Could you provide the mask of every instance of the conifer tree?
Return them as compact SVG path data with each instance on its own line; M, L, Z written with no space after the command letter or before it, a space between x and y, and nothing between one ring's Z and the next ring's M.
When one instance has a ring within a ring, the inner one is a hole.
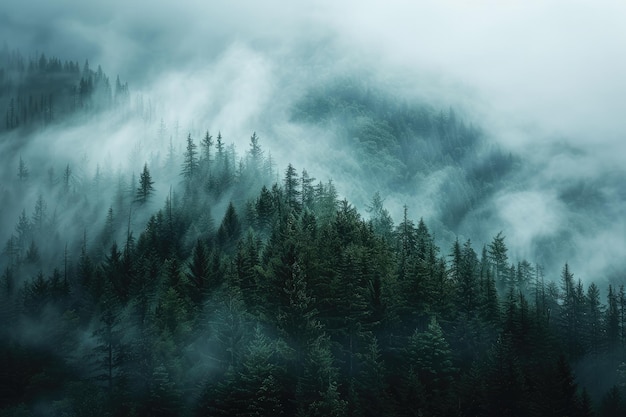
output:
M603 312L600 300L600 291L595 283L591 283L587 289L586 300L585 320L583 324L583 341L588 352L594 355L598 354L602 345L602 314Z
M28 179L29 173L29 171L24 161L20 155L18 167L18 171L17 175L20 181L20 182L24 182Z
M412 356L409 360L414 364L423 385L431 395L438 397L446 392L452 381L453 376L456 371L452 363L452 357L450 347L436 318L433 316L429 322L427 330L423 332L415 332L409 341L409 350Z
M212 285L209 281L209 259L206 247L201 240L197 240L196 244L192 252L192 258L188 265L187 277L190 285L189 292L190 299L198 306L200 305L207 292Z
M304 361L302 374L298 380L296 391L296 400L298 405L297 416L317 417L340 417L345 416L347 404L340 396L338 382L338 371L334 364L334 359L330 349L328 337L320 336L310 344Z
M250 138L249 161L250 166L253 174L259 174L263 156L263 153L259 144L259 138L255 131Z
M605 321L606 335L609 349L612 349L616 347L619 341L619 312L617 296L612 285L609 283L608 297L607 295L608 302Z
M197 149L197 145L193 141L189 132L187 139L187 143L185 152L183 155L183 161L181 174L188 183L197 174L198 166Z
M136 191L135 201L136 201L143 205L147 202L154 192L154 188L153 186L154 182L151 177L148 167L146 163L140 176L139 186Z
M505 238L500 231L488 246L488 251L493 270L493 274L497 287L501 291L506 291L511 284L509 275L508 262L508 257L507 252L508 250L504 241Z
M217 233L217 242L225 252L230 252L235 249L237 242L241 235L241 224L239 218L232 202L230 202Z
M383 204L383 200L377 191L372 198L372 200L366 210L371 216L371 222L375 233L386 239L387 242L392 242L393 236L393 221L388 211Z
M290 163L285 171L284 184L284 195L287 206L293 210L299 212L301 205L301 191L299 188L299 183L297 173L294 167Z
M37 199L32 217L32 224L35 231L39 233L42 233L46 224L47 220L47 204L43 198L42 194L39 194Z

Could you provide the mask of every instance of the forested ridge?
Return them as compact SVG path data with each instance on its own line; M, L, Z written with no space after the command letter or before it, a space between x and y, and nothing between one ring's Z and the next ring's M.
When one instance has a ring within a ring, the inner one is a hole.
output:
M180 153L172 143L165 158L140 163L131 175L97 170L93 178L67 162L55 170L32 165L27 157L16 156L9 185L3 190L3 201L24 201L24 196L37 195L34 207L24 207L0 254L0 415L119 416L137 415L376 416L618 416L626 414L626 290L578 278L564 260L561 276L544 276L542 266L508 256L506 229L481 248L464 239L442 248L424 220L412 217L407 206L400 221L394 222L377 192L363 214L339 195L331 179L320 180L292 165L278 168L255 132L242 156L221 135L206 133L186 136ZM455 133L440 133L450 144L431 145L461 165L479 133L441 112L441 126L455 127ZM373 148L375 139L394 148L377 129L382 124L375 112L366 114L349 130ZM415 176L425 166L405 152L378 148L382 154L407 158L402 176ZM498 156L504 165L490 168L488 184L508 169L513 160ZM390 127L397 139L410 128Z
M95 70L91 69L88 60L81 66L78 62L64 61L55 57L47 57L43 52L37 58L25 58L18 50L10 50L6 44L0 50L0 107L4 121L0 126L0 132L24 128L33 129L48 125L55 120L61 120L77 113L91 113L127 103L129 99L128 84L120 82L119 75L113 84L100 66Z

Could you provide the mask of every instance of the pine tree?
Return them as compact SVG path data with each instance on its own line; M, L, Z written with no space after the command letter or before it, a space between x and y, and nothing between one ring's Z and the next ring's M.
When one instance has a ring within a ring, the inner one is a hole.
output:
M46 224L47 220L47 204L43 198L42 194L39 194L37 199L32 217L32 224L35 231L39 233L42 233Z
M488 252L493 270L493 275L497 286L500 291L506 291L511 284L511 280L509 276L507 248L504 240L505 238L500 231L488 246Z
M609 349L611 350L617 346L619 341L619 312L617 296L614 291L613 286L609 284L608 297L608 308L607 308L605 321L606 335Z
M383 204L384 202L379 193L377 191L372 198L370 205L365 209L371 216L371 222L375 233L384 238L388 242L392 242L393 238L393 221L388 211L384 208Z
M242 369L239 375L239 383L232 387L238 391L237 398L245 409L245 415L264 416L271 417L285 415L285 405L283 401L287 387L282 386L285 377L283 368L280 363L284 361L283 348L279 342L271 340L263 334L261 327L257 325L254 331L254 335L248 347L242 362Z
M257 226L261 232L268 233L271 225L272 225L275 212L274 200L271 193L265 185L264 185L261 190L260 194L255 204L256 217Z
M120 308L119 301L113 291L111 283L106 281L100 304L100 323L98 328L94 331L94 335L98 343L94 350L96 379L104 382L110 400L112 403L116 383L122 377L121 372L121 368L124 361L124 348L122 345L122 322L120 318Z
M405 204L404 209L403 221L398 225L396 233L397 241L398 264L397 269L398 279L401 284L406 283L409 279L411 275L411 269L415 258L416 244L416 230L413 221L408 218L408 209Z
M203 152L202 153L202 160L206 163L204 164L209 164L211 161L211 149L213 145L213 139L212 135L210 135L208 130L207 130L203 139L201 140L200 144Z
M299 188L299 182L296 170L290 163L285 171L284 184L284 193L285 199L287 206L296 212L299 212L301 205L301 192Z
M250 139L249 162L253 175L258 175L260 172L261 162L262 164L263 153L259 144L259 138L255 131Z
M241 235L241 224L239 218L232 202L230 202L217 233L217 242L225 252L232 252L236 247L237 242Z
M313 212L315 205L315 191L313 185L315 178L310 177L307 171L303 169L301 176L301 204L302 208Z
M26 165L26 164L20 155L18 167L18 171L17 175L20 181L20 182L24 182L28 179L29 175L29 171Z
M72 171L69 164L68 163L63 173L63 184L64 190L66 193L70 191L70 187L73 179L72 175Z
M181 393L174 382L171 379L170 374L165 366L161 363L155 367L151 375L149 399L146 404L147 408L147 415L158 417L172 417L180 415L181 397Z
M299 378L296 389L296 399L298 407L297 416L324 417L338 417L345 416L347 404L340 396L338 388L338 372L334 364L334 359L329 346L329 340L321 335L310 344L304 361L302 374Z
M561 296L562 298L559 319L559 324L566 341L569 353L576 355L580 355L580 339L579 334L582 324L582 320L584 297L584 292L581 281L577 287L567 262L562 270L561 279Z
M139 186L136 191L135 201L136 201L143 205L147 202L154 192L154 188L153 186L154 182L152 179L146 163L140 176Z
M408 347L410 353L409 362L414 365L421 382L429 394L432 398L443 399L447 391L451 384L456 371L452 363L452 353L437 319L433 316L429 322L427 330L423 332L415 332L409 340Z
M602 343L602 313L603 315L602 305L600 301L600 292L595 283L591 283L587 290L585 306L586 304L585 320L583 324L583 342L585 343L587 351L595 355L599 354Z
M522 370L520 365L519 360L515 354L511 338L505 335L498 338L496 342L488 354L485 384L487 395L486 400L487 416L499 416L508 415L513 416L526 415L527 404L525 400L525 389Z
M371 336L363 352L357 355L359 362L359 372L355 381L357 394L360 401L357 410L357 415L376 417L385 415L389 408L391 400L387 391L388 387L386 380L386 369L376 337Z
M623 347L626 347L626 289L624 289L624 285L619 285L619 292L617 295L617 302L619 310L619 317L620 337L620 341Z
M183 156L183 162L181 174L187 182L191 181L197 173L198 167L197 149L197 145L193 141L190 134L188 134L187 141L186 150Z
M207 250L204 244L201 240L198 239L192 253L192 258L188 265L188 271L186 274L190 284L189 293L190 299L198 306L200 306L209 289L212 285L209 281L209 260Z
M460 292L460 308L468 317L472 316L478 305L478 290L478 280L479 266L477 256L471 246L471 242L468 238L460 253L460 270L458 274L458 280L457 284Z
M23 252L26 248L27 243L32 239L32 225L29 219L26 214L26 210L22 210L15 229L17 234L16 239L18 253L20 257Z

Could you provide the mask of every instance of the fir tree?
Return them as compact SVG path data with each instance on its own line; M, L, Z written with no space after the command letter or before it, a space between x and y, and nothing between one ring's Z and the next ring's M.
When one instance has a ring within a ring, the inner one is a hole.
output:
M196 174L198 169L197 146L193 141L190 134L188 134L187 141L186 149L183 155L183 162L182 169L181 173L186 181L190 181Z
M143 205L147 202L154 192L154 188L153 186L154 182L152 179L146 163L140 176L139 186L136 191L135 201L136 201Z
M29 175L29 171L24 161L20 155L18 167L18 171L17 175L20 181L20 182L24 182L28 179Z

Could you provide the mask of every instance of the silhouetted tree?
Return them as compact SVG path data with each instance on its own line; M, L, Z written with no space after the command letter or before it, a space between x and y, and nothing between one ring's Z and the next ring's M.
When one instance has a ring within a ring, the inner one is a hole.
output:
M140 176L139 186L136 191L135 201L139 202L140 204L144 204L147 202L154 192L154 188L153 186L154 182L151 177L148 167L146 163Z

